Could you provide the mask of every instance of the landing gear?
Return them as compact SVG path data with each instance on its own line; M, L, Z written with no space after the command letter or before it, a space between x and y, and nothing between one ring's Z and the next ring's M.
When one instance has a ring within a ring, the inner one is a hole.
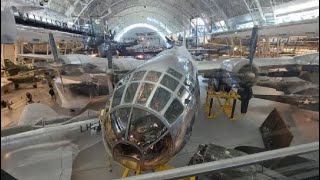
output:
M240 95L241 105L241 113L244 114L247 112L248 108L249 102L253 95L252 88L250 87L246 87L248 88L242 88L238 89L238 94Z

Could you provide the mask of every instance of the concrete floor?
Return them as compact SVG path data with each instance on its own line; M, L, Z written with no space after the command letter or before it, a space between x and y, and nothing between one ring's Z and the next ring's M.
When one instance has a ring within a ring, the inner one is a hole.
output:
M182 167L187 165L190 159L197 150L199 144L208 143L212 143L229 148L232 148L243 145L248 146L264 147L259 128L272 110L276 108L280 111L282 116L287 123L294 136L291 146L301 144L317 141L319 141L319 113L316 113L308 111L300 110L289 105L258 99L252 99L249 108L249 112L245 115L241 115L239 111L239 102L236 112L237 121L231 121L222 114L216 120L208 120L204 114L205 90L206 84L200 83L201 89L201 107L199 113L199 117L194 124L193 131L190 141L188 143L168 164L177 167ZM113 162L113 169L112 173L108 172L106 155L103 143L101 142L79 153L73 163L72 180L86 180L94 177L95 180L102 180L120 178L125 168ZM273 90L257 87L255 87L254 92L275 94L273 93L280 93ZM200 77L200 82L203 80Z
M57 102L53 101L49 93L49 89L48 85L44 84L38 84L38 88L33 88L33 87L27 84L22 84L18 90L12 90L5 94L1 96L2 101L3 100L7 100L14 103L10 106L14 109L11 111L9 111L8 108L2 108L1 111L1 129L15 125L19 119L22 112L27 103L26 96L26 92L28 92L32 95L34 103L35 102L40 102L40 103L48 105L50 107L59 114L66 115L70 115L70 114L69 110L61 108L58 104L59 102L59 98L57 98Z
M69 109L61 108L59 104L61 104L58 94L56 101L53 101L49 93L49 88L47 84L38 84L38 88L33 88L31 85L24 84L17 90L12 90L7 93L1 96L1 100L8 100L10 103L12 100L13 104L10 106L14 109L11 111L9 111L8 108L1 108L1 129L3 128L15 126L18 121L23 110L27 103L26 96L26 92L32 93L33 101L35 102L39 102L43 104L47 105L60 115L74 116L83 112L87 109L95 110L97 111L101 109L101 107L105 107L107 99L105 96L98 97L94 99L83 109L78 109L71 113Z

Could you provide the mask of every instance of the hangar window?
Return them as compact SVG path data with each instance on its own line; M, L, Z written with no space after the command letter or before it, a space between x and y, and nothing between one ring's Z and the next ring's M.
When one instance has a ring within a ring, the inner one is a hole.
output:
M178 79L181 80L181 79L183 75L171 68L170 67L167 71L167 73L168 73L172 75Z
M191 97L189 93L184 86L182 86L179 91L177 95L181 98L181 102L185 105L188 105L190 101Z
M149 83L146 83L142 84L142 85L139 91L137 92L139 93L138 96L137 103L145 105L154 87L154 85Z
M132 81L138 81L143 79L144 75L146 72L147 71L141 71L134 73L134 74L132 78Z
M167 119L170 124L174 123L177 118L181 115L184 109L183 105L182 105L178 99L174 99L173 101L165 113L165 115L164 115L166 119Z
M171 96L169 92L166 90L160 87L158 87L158 89L156 91L150 104L150 107L155 110L159 112L163 109L169 100Z
M121 86L123 87L118 88L114 94L112 105L112 109L113 108L117 106L121 103L122 96L124 92L124 87L126 86Z
M161 84L170 89L173 91L175 91L175 90L179 83L178 81L174 79L167 75L165 75L161 81Z
M147 81L156 82L154 83L158 82L159 79L162 73L161 72L152 71L148 72L148 73L145 79Z
M131 103L133 100L136 93L137 89L139 85L139 83L132 83L128 86L125 97L124 99L125 103Z
M128 121L129 116L131 108L122 108L117 110L112 113L111 114L111 124L113 131L115 134L118 140L120 139L124 140L126 132Z
M166 127L161 120L160 120L154 115L146 111L137 108L133 108L130 123L128 135L128 140L139 145L141 147L146 147L153 142L159 138L163 134L167 131Z

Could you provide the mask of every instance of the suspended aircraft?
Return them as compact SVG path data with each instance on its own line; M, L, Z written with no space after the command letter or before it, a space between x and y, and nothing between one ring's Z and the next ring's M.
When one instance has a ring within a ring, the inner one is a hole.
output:
M156 57L149 61L134 68L117 83L110 105L106 105L105 110L100 122L102 131L103 142L109 155L116 161L121 164L132 169L141 170L150 170L169 161L172 157L180 151L188 141L192 132L192 126L197 118L198 105L199 101L199 90L198 73L208 73L212 71L221 72L225 73L215 78L220 80L220 85L233 87L234 83L239 87L250 88L254 85L260 72L259 69L262 67L294 65L315 65L317 62L302 58L278 59L271 61L258 60L253 62L248 59L230 59L225 61L221 64L214 62L195 62L185 47L173 47L173 48L162 52ZM13 151L29 140L11 141L12 136L8 136L2 144L11 144L8 142L17 142L16 146L10 147L10 151ZM42 168L42 172L57 170L54 168ZM53 150L64 145L56 143L52 148ZM30 139L30 144L41 145L41 144ZM6 154L1 152L2 160L6 158ZM62 153L65 149L61 149L58 153ZM12 158L19 157L8 155ZM64 130L64 126L58 128ZM25 136L19 135L20 139ZM237 73L236 77L233 73Z
M108 95L112 94L112 83L109 79L108 74L109 65L107 58L102 58L81 54L70 54L62 55L58 54L57 47L52 33L49 33L49 41L52 53L49 55L27 54L18 54L19 57L46 60L49 62L41 66L45 68L54 68L59 72L57 77L55 79L56 88L61 101L61 107L72 109L81 109L87 105L92 98ZM130 58L118 58L112 62L112 72L117 78L128 72L144 62Z
M24 12L35 11L45 9L41 5L28 3L27 1L21 0L5 0L1 1L1 42L2 44L11 43L15 43L15 42L17 35L17 29L14 17L14 11Z

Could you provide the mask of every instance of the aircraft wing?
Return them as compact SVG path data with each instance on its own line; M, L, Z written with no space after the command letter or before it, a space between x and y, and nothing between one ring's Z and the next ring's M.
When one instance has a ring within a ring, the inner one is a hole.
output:
M49 60L53 60L53 56L52 55L48 55L34 54L19 54L16 56L24 58L36 59Z
M63 120L64 119L68 119L72 117L70 116L60 115L53 110L53 109L46 105L38 103L34 103L26 105L21 114L19 119L17 123L18 126L24 126L29 125L33 126L40 122L41 125L41 121L49 121L54 119L59 120L59 119Z
M284 68L290 66L319 66L319 53L311 53L313 54L308 54L300 56L292 57L271 58L255 58L253 61L258 67L262 69L279 68ZM223 62L223 60L219 60L215 61L198 61L197 64L198 68L198 72L202 73L221 69L221 65Z
M79 152L101 141L101 134L97 132L93 133L93 130L81 131L87 126L100 122L97 118L88 120L65 125L56 125L52 127L46 127L38 129L7 136L1 138L1 168L14 177L18 179L31 180L54 180L58 179L63 180L70 180L71 178L73 161Z
M222 61L197 61L196 64L197 64L197 68L199 73L204 73L208 71L215 70L217 70L221 68L221 65Z
M287 94L311 94L309 95L315 94L319 94L319 85L304 80L297 77L288 77L276 78L260 77L259 80L256 85L275 89L278 91L282 91Z
M283 67L295 65L318 65L319 67L319 53L311 53L313 54L308 54L300 56L290 57L272 58L256 58L253 60L255 64L261 68L268 67Z
M2 168L6 170L10 174L14 177L18 179L33 180L47 180L51 179L70 180L71 178L72 168L73 154L77 154L79 152L75 147L71 145L65 146L62 144L48 144L44 145L34 145L19 149L15 152L9 153L4 154L4 163L1 163Z

